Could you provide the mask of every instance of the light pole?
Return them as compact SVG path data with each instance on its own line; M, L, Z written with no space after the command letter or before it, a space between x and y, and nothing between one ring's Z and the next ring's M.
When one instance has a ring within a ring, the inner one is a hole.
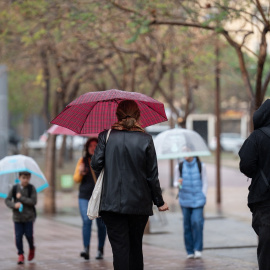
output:
M6 156L8 152L8 111L7 84L7 75L6 66L2 65L0 65L0 128L0 159Z
M220 169L221 161L220 163L221 158L221 154L220 135L220 128L221 124L220 115L220 63L219 56L220 58L219 43L218 34L216 34L215 49L216 60L215 65L215 86L216 84L215 93L215 104L216 124L216 140L217 144L216 151L216 197L217 209L220 214L221 211L221 180Z

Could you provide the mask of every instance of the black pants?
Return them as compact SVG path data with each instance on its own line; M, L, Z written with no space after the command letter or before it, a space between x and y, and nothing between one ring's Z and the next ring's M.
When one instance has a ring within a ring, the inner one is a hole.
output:
M33 228L33 222L14 222L15 228L16 246L17 246L18 254L24 254L23 245L23 236L24 234L28 242L30 250L34 248Z
M261 206L254 209L253 208L253 213L252 226L254 230L258 236L258 241L259 239L257 250L257 255L259 267L259 270L269 270L270 268L270 258L269 254L270 248L270 206Z
M132 215L120 214L109 212L101 212L100 214L102 218L106 225L107 229L108 237L112 247L114 262L113 262L115 270L143 270L144 266L143 259L142 244L142 240L145 227L148 220L148 216L138 215Z

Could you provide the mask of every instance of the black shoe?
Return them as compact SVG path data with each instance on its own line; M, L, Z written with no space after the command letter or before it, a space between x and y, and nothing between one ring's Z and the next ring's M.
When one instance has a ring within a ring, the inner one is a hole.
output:
M97 254L96 259L99 260L103 259L103 252L100 250L98 250Z
M86 260L89 260L89 247L85 247L84 251L81 252L80 255L82 257Z

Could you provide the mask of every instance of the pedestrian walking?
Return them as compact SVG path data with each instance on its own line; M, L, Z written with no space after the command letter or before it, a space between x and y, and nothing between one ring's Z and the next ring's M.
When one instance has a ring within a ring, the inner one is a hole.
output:
M103 187L100 206L100 214L106 224L109 240L112 247L114 262L114 270L140 270L144 268L142 246L142 240L145 227L150 215L153 215L152 207L154 203L162 211L168 210L168 206L163 200L158 175L158 171L156 155L152 137L144 131L140 124L140 110L136 102L132 100L125 100L120 102L116 110L116 114L118 121L112 125L110 135L106 144L106 138L108 130L102 131L99 135L97 148L91 162L92 167L98 174L104 167Z
M80 183L79 192L79 208L83 223L82 228L82 234L84 250L80 254L85 260L89 260L91 234L92 222L87 215L87 211L88 203L93 191L98 175L93 170L90 165L91 159L96 147L98 141L97 138L89 138L86 143L84 147L84 153L83 157L79 159L77 164L73 178L75 182ZM96 219L98 231L98 249L96 259L103 259L104 251L104 247L106 235L106 227L104 223L101 218Z
M24 264L23 234L25 236L29 245L29 250L28 261L32 261L35 255L35 251L33 231L33 225L36 217L36 213L35 206L37 202L37 193L35 187L29 183L32 174L27 171L19 172L19 183L13 186L5 200L6 205L13 210L13 218L15 231L15 235L16 245L18 252L18 259L17 264Z
M185 157L183 162L178 163L175 168L174 179L174 185L179 187L179 195L178 193L180 207L181 207L183 216L184 238L185 246L187 254L187 259L198 259L202 257L203 243L203 234L204 218L203 213L204 207L206 203L207 181L205 165L200 161L199 157L194 157Z
M260 270L270 270L270 259L269 255L270 245L270 187L269 183L270 169L270 111L270 99L267 99L253 115L253 120L254 130L245 141L239 152L240 162L240 171L248 177L252 179L249 187L248 202L248 206L252 213L252 226L258 237L257 257Z

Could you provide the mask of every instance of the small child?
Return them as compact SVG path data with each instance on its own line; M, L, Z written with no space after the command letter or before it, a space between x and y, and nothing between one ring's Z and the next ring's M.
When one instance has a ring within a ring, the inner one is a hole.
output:
M24 234L29 244L30 252L29 250L28 260L30 261L34 258L35 252L34 240L33 233L33 224L36 217L36 213L35 206L37 202L37 193L35 187L29 183L31 177L31 173L26 171L22 172L19 172L19 177L20 183L13 186L5 200L6 205L13 210L13 218L15 230L16 244L18 251L18 264L24 264L23 236Z

